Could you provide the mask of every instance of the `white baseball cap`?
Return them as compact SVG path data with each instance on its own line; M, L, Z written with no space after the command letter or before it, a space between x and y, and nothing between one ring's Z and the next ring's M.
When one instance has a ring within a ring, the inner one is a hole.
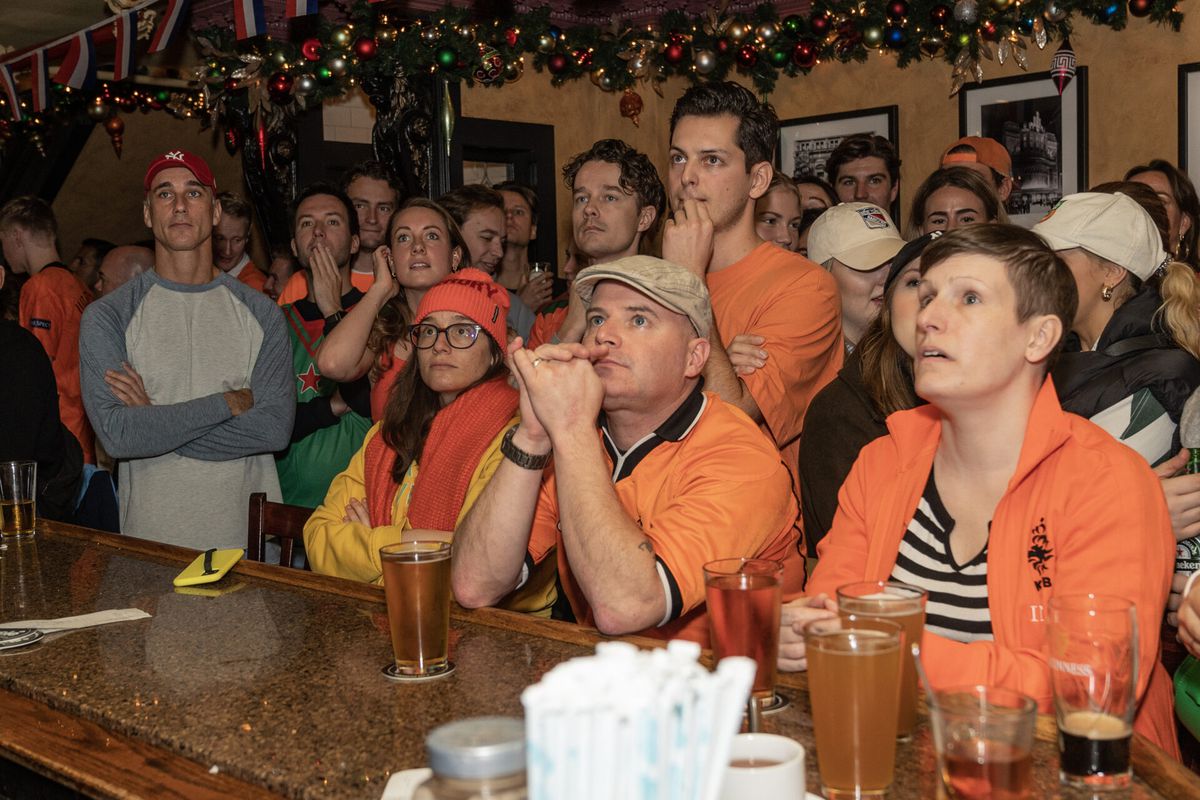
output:
M809 230L808 255L810 260L822 265L834 258L856 271L872 271L893 258L905 244L887 212L876 205L858 202L840 204L824 211L813 223Z
M1055 251L1080 248L1126 269L1142 280L1148 280L1170 257L1163 247L1161 234L1148 212L1130 197L1122 193L1106 193L1086 192L1065 196L1032 229Z

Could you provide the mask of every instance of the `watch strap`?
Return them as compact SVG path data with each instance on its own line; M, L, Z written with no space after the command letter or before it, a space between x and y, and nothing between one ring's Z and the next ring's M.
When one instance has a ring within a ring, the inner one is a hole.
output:
M532 470L543 470L551 458L551 453L537 455L526 452L515 445L513 441L518 426L513 426L506 433L502 440L500 449L503 456L522 468Z

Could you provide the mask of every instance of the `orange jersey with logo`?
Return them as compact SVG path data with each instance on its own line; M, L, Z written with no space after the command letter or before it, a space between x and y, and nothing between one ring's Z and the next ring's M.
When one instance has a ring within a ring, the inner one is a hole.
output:
M93 434L82 404L79 367L79 344L80 322L83 310L94 296L64 265L53 264L44 268L25 283L21 290L19 308L19 323L39 339L51 361L57 384L61 420L79 441L87 463L95 463Z
M610 466L617 465L614 488L623 509L652 543L666 585L670 586L669 621L640 634L657 638L684 638L709 646L703 565L718 558L755 556L782 561L786 570L804 567L797 551L794 521L798 512L789 477L773 445L743 412L713 394L696 392L655 432L616 460L607 446L604 454ZM550 469L539 496L529 546L529 556L535 564L556 552L560 583L579 623L594 626L594 618L584 590L571 573L569 547L559 529L559 502L554 475ZM603 537L602 529L586 533Z
M1161 485L1143 458L1089 421L1062 410L1051 379L1047 378L1031 411L1016 470L994 512L987 544L987 600L994 640L962 643L925 631L922 662L934 687L980 684L1014 689L1036 699L1042 712L1051 712L1053 699L1048 658L1047 603L1056 595L1096 593L1119 596L1137 604L1140 707L1134 728L1178 759L1171 680L1158 660L1159 631L1174 565L1175 542ZM941 413L931 405L892 414L887 421L889 434L865 446L839 493L839 506L831 529L818 545L818 562L809 582L808 593L834 596L838 587L855 581L889 580L904 536L929 477L941 435Z

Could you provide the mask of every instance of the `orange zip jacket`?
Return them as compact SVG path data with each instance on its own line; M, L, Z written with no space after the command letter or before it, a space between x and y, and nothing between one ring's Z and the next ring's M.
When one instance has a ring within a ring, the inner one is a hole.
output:
M996 508L989 535L987 563L988 603L995 641L963 644L927 632L923 638L923 662L934 687L977 683L1014 689L1035 698L1044 713L1053 709L1047 651L1047 609L1051 596L1093 592L1123 597L1136 603L1139 628L1139 709L1134 728L1178 759L1170 679L1158 660L1158 634L1173 569L1175 543L1161 486L1143 458L1089 421L1062 410L1051 380L1047 378L1033 406L1016 470ZM887 580L893 570L899 546L926 484L940 438L941 416L932 405L892 414L887 421L889 433L865 447L839 492L839 506L830 533L818 545L819 562L809 582L808 593L835 595L837 587L862 580Z

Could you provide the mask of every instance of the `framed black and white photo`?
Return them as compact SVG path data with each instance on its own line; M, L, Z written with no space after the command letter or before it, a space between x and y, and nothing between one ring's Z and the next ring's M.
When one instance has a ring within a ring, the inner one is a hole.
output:
M888 139L899 152L898 129L898 107L894 105L833 114L796 118L782 121L780 131L779 168L782 173L794 178L804 175L814 175L826 181L830 180L825 171L825 164L830 155L845 137L857 134L875 134Z
M1200 62L1179 65L1178 85L1179 129L1179 142L1178 157L1179 167L1188 174L1194 184L1200 185Z
M1012 223L1028 227L1040 220L1062 196L1087 190L1087 68L1078 66L1075 76L1060 95L1049 72L966 85L959 94L960 134L992 138L1004 145L1012 157L1014 188L1006 206Z

